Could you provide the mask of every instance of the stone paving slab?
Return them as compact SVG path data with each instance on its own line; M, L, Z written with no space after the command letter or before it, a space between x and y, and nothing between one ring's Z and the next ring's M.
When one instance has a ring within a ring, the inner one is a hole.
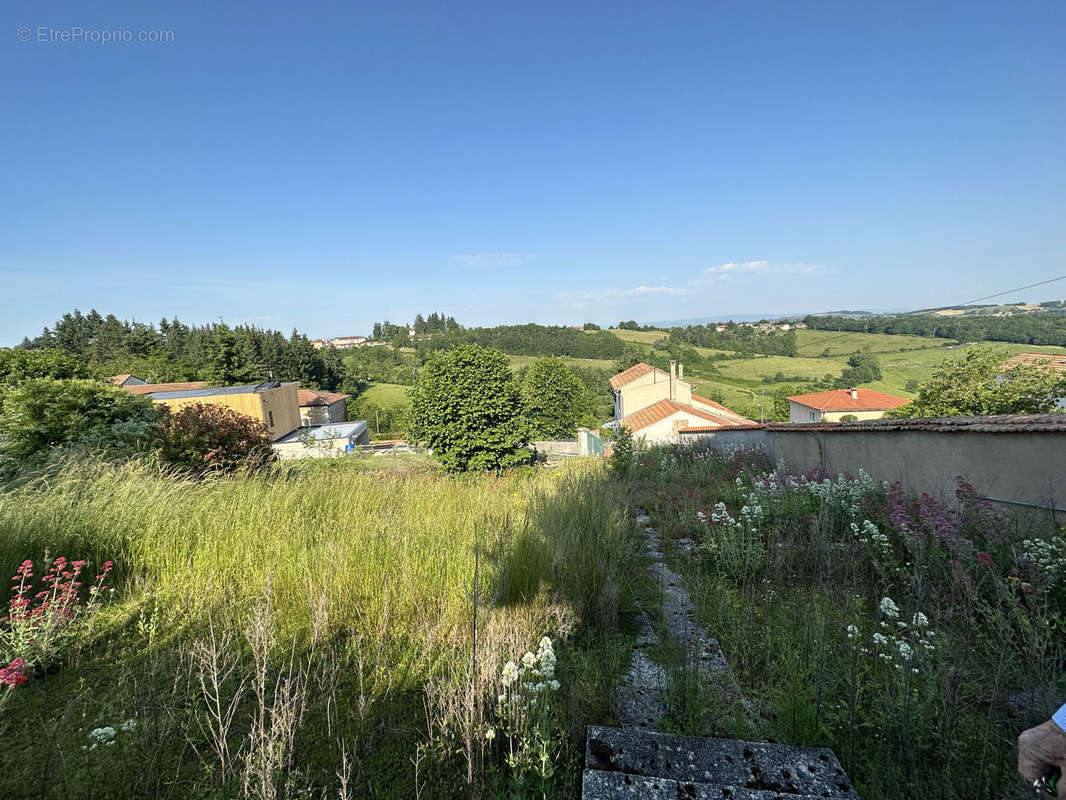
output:
M594 770L586 770L583 775L582 796L585 800L628 800L635 797L641 800L824 800L818 796L776 792L767 790L753 790L740 787L726 787L692 783L682 783L678 781Z
M586 764L587 769L673 780L681 784L704 784L737 792L742 789L827 798L858 798L857 794L832 751L826 748L802 747L783 744L662 734L647 730L590 726L587 733Z

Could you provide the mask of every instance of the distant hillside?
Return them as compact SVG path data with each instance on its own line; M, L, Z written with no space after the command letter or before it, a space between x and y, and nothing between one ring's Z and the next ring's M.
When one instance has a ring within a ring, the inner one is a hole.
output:
M808 316L805 320L809 328L834 331L918 335L969 342L989 341L1039 345L1066 346L1066 305L1056 300L1036 306L1026 305L943 308L911 313L855 318L843 316Z

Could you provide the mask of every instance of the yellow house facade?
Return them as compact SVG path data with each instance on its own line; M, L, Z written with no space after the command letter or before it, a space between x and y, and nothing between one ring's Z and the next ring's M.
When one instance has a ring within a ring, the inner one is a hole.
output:
M904 405L910 401L905 398L867 389L849 388L794 396L790 396L790 423L839 422L846 416L860 420L881 419L887 411Z

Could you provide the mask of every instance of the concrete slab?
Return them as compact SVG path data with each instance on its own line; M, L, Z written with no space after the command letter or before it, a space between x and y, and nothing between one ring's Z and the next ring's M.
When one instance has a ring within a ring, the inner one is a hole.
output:
M586 765L588 769L673 780L681 784L700 784L737 791L743 789L775 793L855 800L858 796L835 756L830 749L760 742L670 735L644 730L590 726L587 733Z

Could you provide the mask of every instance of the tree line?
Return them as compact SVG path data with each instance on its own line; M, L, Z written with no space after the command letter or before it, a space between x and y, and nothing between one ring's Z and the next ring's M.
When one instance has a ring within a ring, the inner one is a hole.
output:
M94 309L86 315L75 309L33 339L25 338L19 349L54 349L75 356L99 375L132 374L150 382L203 380L213 385L245 384L268 380L297 381L304 387L331 390L343 389L345 370L339 353L329 348L316 350L305 335L294 330L287 338L281 331L261 329L250 325L230 326L223 322L190 326L177 319L162 319L158 324L121 320L112 314L104 316Z
M1046 304L1047 311L999 317L979 316L942 316L926 313L883 315L859 318L836 316L808 316L804 320L810 329L833 331L913 335L950 339L966 342L992 341L1040 345L1066 346L1066 310L1057 305Z
M724 330L718 332L716 324L694 325L672 328L669 334L669 341L673 343L733 351L736 355L776 355L794 357L798 355L797 337L793 330L765 332L755 326L739 325L733 322L725 323Z

